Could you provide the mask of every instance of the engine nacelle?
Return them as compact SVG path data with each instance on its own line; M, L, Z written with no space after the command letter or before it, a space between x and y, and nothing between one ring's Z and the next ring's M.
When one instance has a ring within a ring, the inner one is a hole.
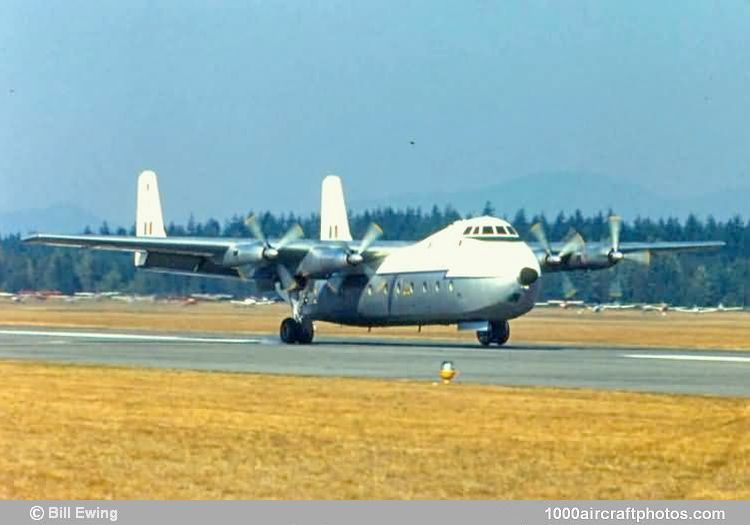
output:
M539 262L545 272L550 272L576 270L592 270L605 269L615 265L618 261L609 256L609 252L601 252L594 251L586 253L574 253L564 258L558 262L552 262L543 257Z
M269 258L265 255L269 248L258 242L254 243L240 244L232 246L225 252L221 262L222 266L232 267L241 266L247 264L254 264Z
M353 256L359 254L352 254L342 247L316 247L309 251L300 264L297 269L297 274L310 278L325 278L336 272L352 267L361 261Z

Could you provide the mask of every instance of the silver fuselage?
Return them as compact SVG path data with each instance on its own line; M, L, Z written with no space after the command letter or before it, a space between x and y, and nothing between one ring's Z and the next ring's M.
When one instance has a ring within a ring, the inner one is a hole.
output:
M379 265L375 273L350 275L337 287L330 286L324 281L302 296L302 314L313 319L351 325L370 326L447 324L467 321L506 320L522 316L533 308L539 292L539 281L526 285L520 283L519 274L525 267L541 275L538 259L528 245L517 237L468 237L462 233L473 221L461 221L419 242L392 251ZM475 219L480 224L487 224L489 218ZM497 224L508 224L496 218Z

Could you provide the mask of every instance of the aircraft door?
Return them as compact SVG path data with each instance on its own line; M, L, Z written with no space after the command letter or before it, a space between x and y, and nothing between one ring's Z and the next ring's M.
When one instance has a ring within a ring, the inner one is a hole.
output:
M359 301L358 310L361 316L374 319L383 318L390 315L390 304L394 277L375 274L371 277L362 290Z

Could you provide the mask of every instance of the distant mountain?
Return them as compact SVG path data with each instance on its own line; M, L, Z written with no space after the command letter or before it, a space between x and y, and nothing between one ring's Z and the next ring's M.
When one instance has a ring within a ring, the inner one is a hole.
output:
M0 234L4 235L17 233L26 234L36 232L65 233L81 233L88 225L92 230L97 231L103 220L93 214L72 205L58 204L47 208L39 209L22 210L13 212L0 213Z
M655 218L674 216L684 219L690 212L704 218L712 213L716 218L725 219L737 214L747 218L750 214L750 188L707 192L699 197L685 198L672 198L663 196L632 183L589 174L549 173L522 177L517 179L480 188L447 192L429 192L401 194L367 201L356 201L351 203L350 208L356 211L391 205L395 208L416 207L428 210L435 204L442 208L448 204L463 213L480 213L488 200L499 214L511 215L521 208L525 209L528 215L544 212L550 219L562 211L567 214L579 209L586 215L611 209L628 220L639 216Z
M522 177L506 182L457 191L428 191L393 195L365 201L348 201L350 210L356 212L387 206L400 209L420 207L428 212L435 204L442 208L449 205L464 214L480 214L488 200L494 208L496 214L510 217L521 208L525 209L528 217L543 211L551 220L561 211L569 214L579 209L586 215L613 210L629 222L638 216L655 218L674 216L683 219L691 212L703 219L712 214L716 219L725 220L737 214L746 219L750 218L750 187L709 191L699 197L673 198L663 196L632 183L588 174L549 173ZM0 213L0 235L41 231L59 233L81 233L86 226L97 232L103 220L87 211L72 205L60 204L42 209ZM307 210L292 210L298 213L307 213ZM222 221L227 217L218 217Z

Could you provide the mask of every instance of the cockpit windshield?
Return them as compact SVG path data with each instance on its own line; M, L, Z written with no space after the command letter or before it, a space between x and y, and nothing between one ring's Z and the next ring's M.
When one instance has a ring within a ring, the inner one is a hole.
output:
M479 238L490 237L499 239L508 238L518 238L518 233L511 225L482 225L480 226L467 226L463 231L463 235L472 238Z

